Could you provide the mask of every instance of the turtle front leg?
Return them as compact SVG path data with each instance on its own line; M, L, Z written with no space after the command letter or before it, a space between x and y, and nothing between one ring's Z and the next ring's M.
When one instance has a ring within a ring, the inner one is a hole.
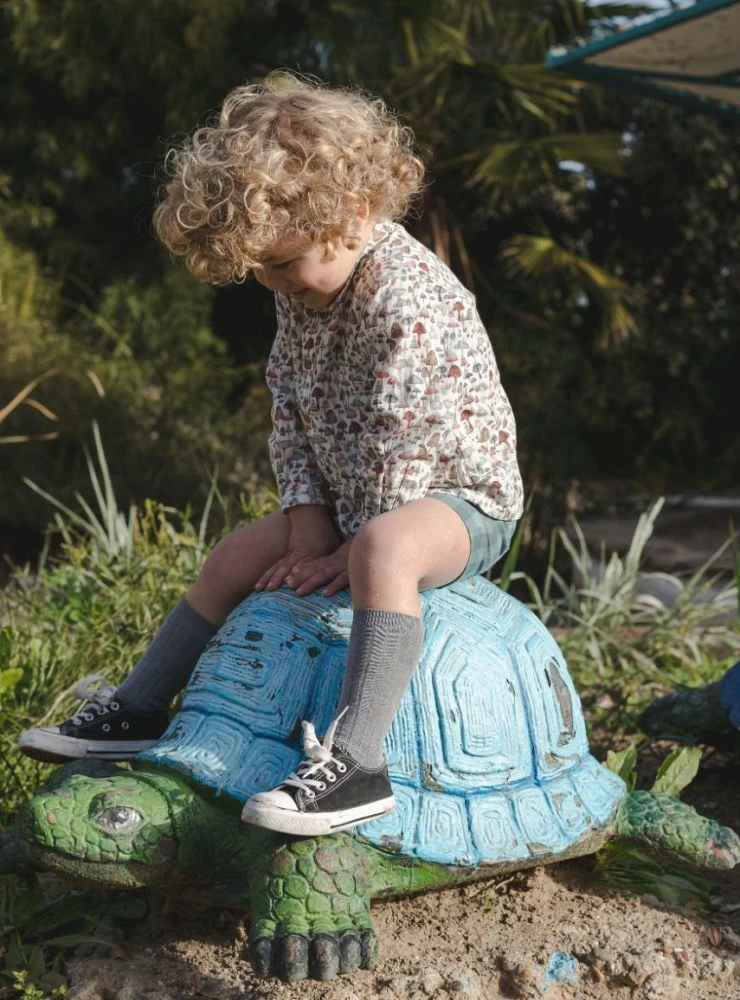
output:
M256 858L250 874L250 945L252 966L259 976L275 975L287 982L310 978L326 981L338 975L373 967L377 958L377 940L369 912L374 866L371 854L346 833L318 838L283 839Z

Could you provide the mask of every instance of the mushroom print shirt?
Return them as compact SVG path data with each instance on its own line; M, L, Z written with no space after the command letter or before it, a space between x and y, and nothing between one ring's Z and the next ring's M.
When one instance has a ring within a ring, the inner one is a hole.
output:
M284 510L303 503L328 505L344 538L351 538L368 519L433 492L455 493L495 519L514 520L522 515L523 489L517 461L515 423L486 330L477 312L474 297L434 253L410 236L399 224L385 222L378 224L344 287L326 310L313 310L289 296L276 294L278 328L265 375L273 397L270 455Z

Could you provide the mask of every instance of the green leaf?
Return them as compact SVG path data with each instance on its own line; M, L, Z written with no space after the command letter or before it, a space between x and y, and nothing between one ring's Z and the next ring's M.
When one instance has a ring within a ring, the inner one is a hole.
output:
M651 791L678 797L683 789L688 786L697 774L703 753L699 747L683 747L674 751L666 757L659 767L656 778Z
M35 945L30 948L28 959L28 967L29 975L32 981L37 981L46 973L46 965L43 951L40 946Z
M637 749L635 744L630 744L631 745L619 752L609 751L604 766L609 770L618 775L626 784L631 791L635 788L636 778Z
M0 697L8 691L14 688L23 676L23 670L20 668L9 668L4 670L0 670Z
M52 946L68 948L72 948L82 945L94 945L109 948L115 947L115 943L111 938L82 934L66 934L44 940L44 946Z
M24 969L26 965L26 953L20 935L17 930L12 930L9 935L7 941L7 950L4 959L4 963L5 969L12 971Z

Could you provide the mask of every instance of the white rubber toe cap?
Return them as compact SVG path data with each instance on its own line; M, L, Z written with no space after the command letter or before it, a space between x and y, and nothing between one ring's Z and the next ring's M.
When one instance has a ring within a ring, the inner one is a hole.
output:
M270 791L256 794L248 801L247 805L251 805L257 808L281 809L283 810L297 812L298 808L292 796L285 792L278 789L274 789Z

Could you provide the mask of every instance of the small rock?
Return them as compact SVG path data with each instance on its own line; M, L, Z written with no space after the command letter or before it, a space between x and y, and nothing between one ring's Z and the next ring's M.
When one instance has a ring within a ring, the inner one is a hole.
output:
M601 969L599 963L595 963L590 966L592 978L595 983L599 983L604 981L606 977L604 973Z
M443 977L437 970L432 968L426 971L421 978L420 984L424 992L429 995L433 995L443 984Z
M662 975L658 974L654 974L643 984L642 995L646 1000L680 1000L682 992L683 986L675 977Z
M722 929L724 944L737 951L740 951L740 936L729 926L724 926Z
M388 985L392 993L402 996L407 994L408 992L409 981L407 977L398 976L391 979Z
M453 972L448 977L446 985L449 991L459 993L470 993L477 990L479 983L476 975L468 971L462 972Z
M611 961L614 957L611 951L602 947L596 947L591 949L591 954L595 960L604 963Z

